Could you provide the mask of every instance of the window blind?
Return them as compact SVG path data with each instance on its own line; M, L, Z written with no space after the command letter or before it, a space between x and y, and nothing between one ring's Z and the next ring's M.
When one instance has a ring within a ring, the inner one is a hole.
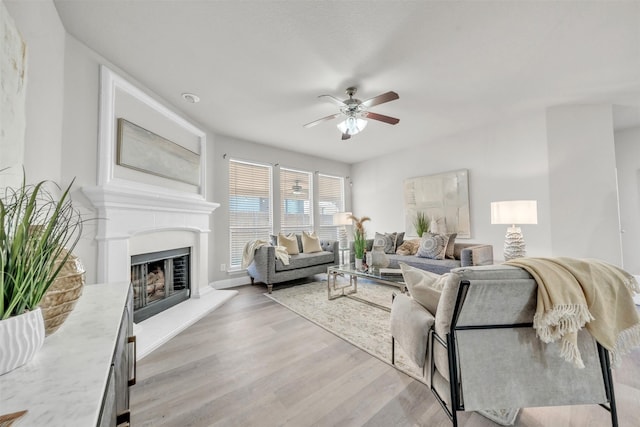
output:
M255 239L268 240L273 228L272 193L272 166L247 162L231 159L229 163L229 200L230 264L230 268L237 268L241 266L243 250L246 243Z
M344 188L344 178L340 177L321 174L318 175L318 194L319 222L318 233L321 239L338 239L338 234L337 226L333 225L333 215L338 212L344 212L345 205Z
M307 172L284 168L280 168L281 216L281 232L286 234L291 233L299 233L302 231L313 231L313 221L312 196L313 192L311 172Z

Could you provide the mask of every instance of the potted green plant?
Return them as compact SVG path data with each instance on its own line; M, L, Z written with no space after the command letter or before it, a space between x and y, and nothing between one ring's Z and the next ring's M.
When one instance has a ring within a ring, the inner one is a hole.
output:
M73 182L62 191L59 198L55 198L51 192L45 188L49 181L43 181L33 185L27 184L24 172L22 183L18 188L6 188L0 199L0 269L0 327L2 339L17 339L17 342L0 342L0 347L3 353L0 359L0 375L18 367L27 362L39 349L44 339L44 325L39 305L45 294L56 278L79 239L82 228L82 221L79 211L73 207L69 194ZM28 337L24 334L27 329L33 331L33 336Z
M430 222L426 216L424 212L417 212L413 224L416 231L418 237L422 237L423 233L428 231Z
M360 218L350 215L348 218L354 221L354 251L356 266L355 264L356 269L361 269L363 260L365 255L366 243L366 231L364 228L363 223L370 220L370 218L366 216Z

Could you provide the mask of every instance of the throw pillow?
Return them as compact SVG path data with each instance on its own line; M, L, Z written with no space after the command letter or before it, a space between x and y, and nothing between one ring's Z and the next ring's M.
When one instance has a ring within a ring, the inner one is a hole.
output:
M319 237L315 235L315 232L309 233L303 230L302 235L302 241L303 253L307 253L322 252L323 250L320 244Z
M454 253L455 241L457 234L458 233L451 233L446 235L449 237L446 250L445 257L448 259L455 259Z
M416 255L420 257L441 260L445 258L445 256L448 240L448 236L443 234L424 233L420 242L420 246Z
M415 255L419 249L420 243L420 239L414 239L410 240L406 240L400 245L396 251L396 254L401 255Z
M396 245L395 250L397 250L404 242L404 240L405 232L398 232L397 234L396 241Z
M383 246L383 251L387 254L394 254L395 252L397 233L384 233L384 234L376 232L374 239L373 246Z
M277 239L277 245L285 247L286 250L289 255L294 255L299 254L298 242L295 234L285 235L279 232Z
M404 263L399 263L403 276L405 282L408 288L410 294L414 300L423 306L431 313L435 315L443 287L447 280L448 274L440 275L424 270L410 266Z

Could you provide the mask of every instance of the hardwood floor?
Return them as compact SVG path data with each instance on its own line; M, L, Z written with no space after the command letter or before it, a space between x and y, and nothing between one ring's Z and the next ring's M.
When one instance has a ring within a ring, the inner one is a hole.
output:
M131 388L132 426L147 426L367 426L372 427L413 426L442 427L452 425L430 391L420 383L265 297L265 288L258 285L239 287L237 296L153 352L138 363L137 384ZM525 408L517 418L516 425L528 427L597 427L610 425L609 412L597 406ZM620 427L640 426L640 350L636 349L614 372ZM475 413L458 412L459 425L466 427L497 426L493 422Z

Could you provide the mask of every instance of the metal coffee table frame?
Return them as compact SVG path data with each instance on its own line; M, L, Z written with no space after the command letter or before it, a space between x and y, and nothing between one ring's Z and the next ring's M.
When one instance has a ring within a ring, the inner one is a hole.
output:
M342 297L347 297L376 307L390 312L390 309L375 303L358 297L357 292L358 278L370 280L374 282L397 287L404 293L406 292L406 285L403 281L402 274L396 277L392 276L389 277L380 275L379 270L377 269L362 271L356 270L354 264L337 265L328 267L327 274L327 285L328 299L333 300ZM337 276L343 277L348 276L349 280L347 284L340 286L337 282Z

